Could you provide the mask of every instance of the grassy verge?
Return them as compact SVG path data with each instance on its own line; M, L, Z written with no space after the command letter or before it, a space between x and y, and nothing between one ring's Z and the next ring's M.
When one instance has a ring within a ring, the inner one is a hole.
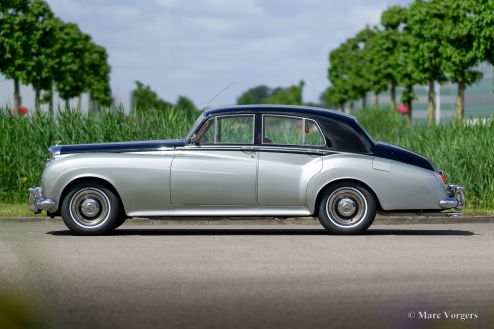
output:
M32 212L28 210L28 206L26 201L26 203L0 203L0 217L45 217L47 212L43 212L39 214L35 214Z

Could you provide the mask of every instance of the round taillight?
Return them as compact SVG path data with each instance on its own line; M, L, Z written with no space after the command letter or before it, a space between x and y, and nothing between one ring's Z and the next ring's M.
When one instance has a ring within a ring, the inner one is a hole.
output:
M441 179L445 185L447 185L447 181L446 176L445 176L443 171L442 170L438 170L438 174L439 174Z

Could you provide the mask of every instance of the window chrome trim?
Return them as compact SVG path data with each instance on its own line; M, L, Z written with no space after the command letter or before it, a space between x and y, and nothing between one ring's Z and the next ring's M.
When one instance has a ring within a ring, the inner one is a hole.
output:
M295 115L275 114L263 113L261 120L261 145L284 145L302 147L323 147L327 145L326 139L317 121L313 119ZM280 144L268 143L264 143L264 116L279 117L286 117L290 118L303 119L302 145L298 144ZM316 124L318 131L324 142L324 144L316 145L304 145L305 141L305 126L306 120L310 120Z

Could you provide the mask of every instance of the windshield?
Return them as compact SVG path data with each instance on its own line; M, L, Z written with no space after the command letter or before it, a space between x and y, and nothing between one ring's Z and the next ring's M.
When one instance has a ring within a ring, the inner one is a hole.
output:
M191 129L185 137L185 140L189 140L192 136L197 128L198 128L197 126L202 122L204 118L204 114L202 112L199 117L196 120L192 126Z

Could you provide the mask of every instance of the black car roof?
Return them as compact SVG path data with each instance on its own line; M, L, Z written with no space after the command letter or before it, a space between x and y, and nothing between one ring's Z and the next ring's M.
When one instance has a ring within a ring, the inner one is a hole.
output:
M354 117L345 113L328 109L297 105L272 105L261 104L257 105L248 105L226 106L209 109L207 109L203 112L206 117L211 115L239 113L254 112L254 113L258 112L281 113L285 114L288 113L308 115L318 115L345 121L355 121Z

